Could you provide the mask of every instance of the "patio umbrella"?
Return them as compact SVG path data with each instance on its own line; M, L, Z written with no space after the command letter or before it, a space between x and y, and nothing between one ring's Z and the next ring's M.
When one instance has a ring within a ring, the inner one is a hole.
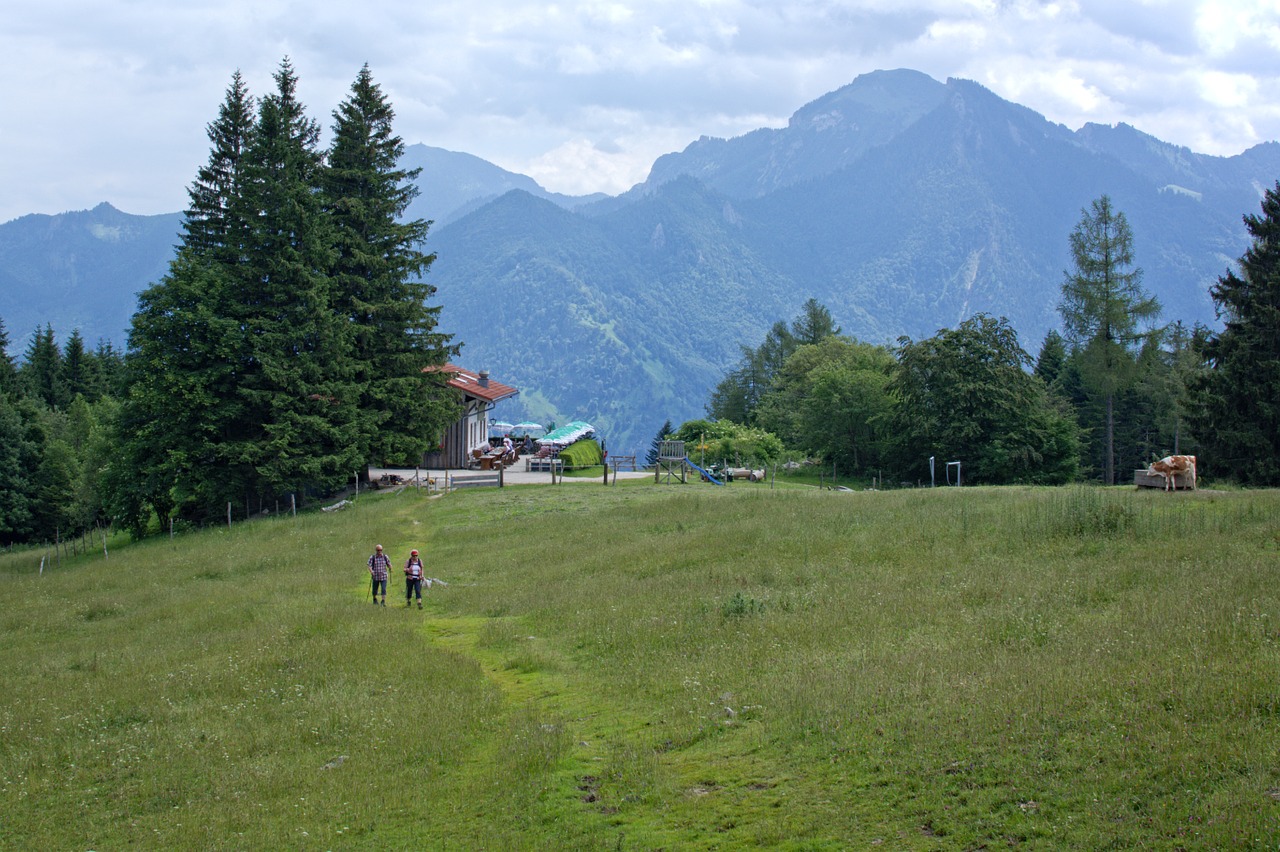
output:
M514 428L512 424L500 421L494 421L489 423L489 427L488 428L491 435L502 435L510 433Z
M513 434L528 435L532 433L540 433L545 431L545 427L540 424L532 422L523 422L515 424L512 430Z

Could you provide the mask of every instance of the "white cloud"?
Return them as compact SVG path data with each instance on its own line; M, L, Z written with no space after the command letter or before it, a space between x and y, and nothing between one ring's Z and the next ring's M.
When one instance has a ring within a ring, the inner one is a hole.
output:
M1250 76L1213 71L1207 71L1200 76L1199 83L1200 94L1204 101L1214 106L1227 109L1243 109L1256 99L1258 88L1257 80Z
M136 214L174 211L185 205L185 187L208 154L204 126L214 117L232 71L241 68L254 92L267 92L280 57L289 54L300 77L300 95L323 126L365 61L396 107L399 133L408 141L468 151L566 192L618 191L643 178L654 158L705 135L733 136L762 125L778 126L801 105L874 69L908 67L936 77L966 77L1069 126L1124 121L1160 138L1210 153L1229 154L1280 134L1280 13L1274 0L797 0L559 0L441 0L432 4L387 0L359 8L326 0L302 4L268 0L141 0L124 4L87 3L82 0L12 0L0 38L0 74L10 81L0 136L0 222L24 213L86 208L106 199Z

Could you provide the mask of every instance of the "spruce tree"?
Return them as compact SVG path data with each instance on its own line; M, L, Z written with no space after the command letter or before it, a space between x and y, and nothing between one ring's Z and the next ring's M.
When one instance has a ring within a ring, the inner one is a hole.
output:
M96 347L92 353L93 375L96 384L93 390L92 398L113 397L118 398L122 396L124 391L123 381L124 359L123 353L116 349L110 341L101 337Z
M654 437L649 450L646 456L645 464L649 467L653 467L657 465L661 450L662 443L667 440L674 430L671 421L667 419Z
M1261 204L1261 214L1244 215L1244 223L1253 241L1239 261L1239 272L1228 270L1209 290L1224 329L1198 338L1195 344L1205 363L1205 370L1191 382L1192 427L1205 449L1204 468L1250 485L1280 486L1280 181L1266 191Z
M51 325L47 324L42 332L38 327L28 346L19 374L26 395L41 401L50 408L57 407L62 397L60 381L60 367L61 355Z
M139 307L132 320L124 377L129 389L118 419L119 457L112 463L113 511L136 533L141 533L148 510L154 510L164 523L175 506L191 520L208 520L218 516L227 502L241 503L245 491L256 480L252 464L231 461L223 450L227 437L243 427L244 409L235 396L240 374L228 352L238 348L243 329L225 313L220 295L228 290L226 270L191 251L179 250L165 278L139 295Z
M238 398L240 380L257 363L248 348L249 328L242 323L243 311L235 310L249 223L254 217L243 196L246 147L253 130L252 100L237 71L219 109L218 119L208 126L211 154L188 190L190 205L185 214L182 241L165 277L139 295L139 307L132 320L128 353L122 362L107 343L96 352L105 384L128 386L116 423L119 451L104 474L112 512L136 535L143 534L151 511L165 524L175 509L196 522L220 516L227 502L243 505L243 496L258 480L252 459L234 459L226 450L227 442L246 429L247 410Z
M73 330L63 347L59 370L60 395L64 404L69 404L78 394L93 399L94 389L97 385L92 358L85 348L83 339L78 328Z
M10 344L7 330L1 317L0 319L0 396L6 396L12 398L18 393L18 375L16 366L12 357L7 350Z
M1065 341L1056 331L1050 330L1045 337L1035 363L1034 374L1040 378L1049 389L1055 390L1061 375L1066 366L1067 355Z
M333 309L331 275L337 255L332 222L322 209L319 193L323 156L318 147L320 129L297 98L297 79L287 58L273 77L278 89L261 100L255 129L245 155L244 205L257 213L247 228L243 264L236 268L236 298L228 307L241 327L236 355L243 373L237 376L236 396L246 415L225 445L227 462L251 465L257 474L257 484L246 496L261 500L313 486L328 488L345 481L360 460L355 424L359 390L351 379L349 333L344 318Z
M246 219L240 206L245 152L252 134L254 121L254 102L238 70L233 75L216 120L208 125L207 134L212 146L208 162L198 170L196 178L188 189L189 203L183 223L183 248L216 261L231 262L237 260Z
M1104 476L1106 484L1115 484L1115 449L1114 426L1116 395L1132 381L1136 365L1136 350L1145 335L1138 328L1140 322L1152 320L1160 313L1159 302L1142 289L1142 271L1133 266L1132 232L1123 213L1113 209L1109 196L1103 195L1086 210L1070 236L1074 271L1065 272L1059 309L1069 341L1082 352L1082 372L1087 385L1105 400L1105 442Z
M334 112L333 140L323 178L325 208L333 224L338 253L332 276L334 310L343 318L351 335L348 363L353 372L351 379L360 388L359 449L361 461L415 465L429 446L434 446L446 425L456 417L455 400L423 371L425 367L442 364L457 350L437 328L440 308L427 306L436 289L422 280L435 257L421 252L430 224L424 220L400 221L419 189L413 183L419 171L399 168L405 145L393 130L394 112L366 66L361 69L347 97Z
M6 394L0 393L0 543L6 544L31 540L34 532L33 489L31 478L31 464L36 455L36 449L27 438L21 415Z

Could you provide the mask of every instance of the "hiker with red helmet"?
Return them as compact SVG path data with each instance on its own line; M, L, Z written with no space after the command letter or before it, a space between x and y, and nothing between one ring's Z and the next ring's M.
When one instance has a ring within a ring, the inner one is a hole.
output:
M422 585L424 577L424 569L418 550L414 549L405 565L404 570L406 582L406 607L410 607L415 593L417 598L418 609L422 609Z

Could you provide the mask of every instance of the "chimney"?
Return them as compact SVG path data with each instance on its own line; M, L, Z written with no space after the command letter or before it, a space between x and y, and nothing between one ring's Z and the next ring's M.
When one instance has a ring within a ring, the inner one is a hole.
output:
M478 372L478 382L481 388L489 388L489 374L487 370L483 370Z

